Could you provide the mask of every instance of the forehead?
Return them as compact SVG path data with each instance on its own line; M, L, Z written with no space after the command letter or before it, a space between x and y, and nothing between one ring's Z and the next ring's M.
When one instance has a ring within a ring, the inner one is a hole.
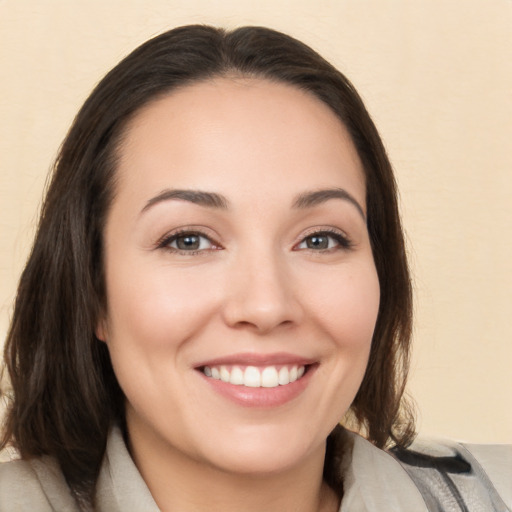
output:
M120 152L118 184L123 187L151 194L170 187L216 190L221 189L223 193L254 198L256 191L274 193L285 188L291 193L299 193L303 189L322 188L335 186L347 188L365 205L365 183L361 163L347 130L331 109L312 94L290 85L252 78L219 78L186 86L152 102L137 113L127 127Z

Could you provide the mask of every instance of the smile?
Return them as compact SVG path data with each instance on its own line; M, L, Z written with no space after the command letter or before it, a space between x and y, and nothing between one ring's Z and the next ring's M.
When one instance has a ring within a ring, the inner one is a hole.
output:
M224 355L211 359L200 361L193 367L202 378L203 382L212 390L235 404L250 408L264 409L282 406L302 395L309 386L319 366L319 361L313 358L282 352L269 354L243 353Z
M217 366L203 366L202 371L207 377L235 385L253 388L274 388L280 386L285 386L296 381L302 377L306 371L306 366L302 365L290 365L268 366L260 367L254 366L221 365Z

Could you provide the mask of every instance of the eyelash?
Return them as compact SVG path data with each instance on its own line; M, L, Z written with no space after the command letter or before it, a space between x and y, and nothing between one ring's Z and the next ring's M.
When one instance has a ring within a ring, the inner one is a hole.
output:
M221 249L221 246L211 239L212 238L201 231L182 229L169 235L165 235L162 239L158 241L156 245L157 249L163 249L176 254L189 255L197 255L208 251ZM302 250L297 248L300 244L307 243L308 239L315 237L326 237L332 239L336 242L337 246L321 249L305 248L308 250L317 253L333 252L337 250L348 250L352 249L353 245L349 238L345 234L333 229L325 229L318 231L313 231L302 238L293 248L295 250ZM196 237L208 240L212 247L206 249L186 250L170 247L172 243L177 241L181 237L185 238L186 236L191 237Z

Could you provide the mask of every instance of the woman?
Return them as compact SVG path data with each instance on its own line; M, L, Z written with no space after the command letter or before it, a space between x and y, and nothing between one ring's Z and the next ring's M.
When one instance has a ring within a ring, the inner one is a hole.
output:
M482 466L464 446L442 447L441 455L408 449L414 434L413 418L403 399L411 329L411 291L392 170L375 127L353 87L338 71L302 43L269 29L249 27L230 32L203 26L177 28L142 45L111 71L96 88L79 113L61 149L45 201L33 250L21 280L4 356L14 391L4 430L3 445L14 444L23 459L0 467L0 508L51 510L292 510L297 511L432 510L508 510L490 480L503 492L503 471L491 462L496 452L480 454ZM337 426L341 418L367 440Z

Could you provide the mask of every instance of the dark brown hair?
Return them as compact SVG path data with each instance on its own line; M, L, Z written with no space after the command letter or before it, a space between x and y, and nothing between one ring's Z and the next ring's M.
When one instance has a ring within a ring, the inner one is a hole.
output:
M348 130L363 164L366 178L368 228L381 289L380 307L367 370L350 412L357 425L374 444L383 448L389 441L406 446L413 433L413 423L408 408L403 408L403 395L408 365L412 307L411 290L393 172L379 135L358 94L346 78L310 48L293 38L266 28L246 27L229 32L208 26L188 26L171 30L145 43L120 62L97 86L79 112L61 148L46 195L33 248L21 278L4 356L13 391L0 444L0 448L11 443L25 459L45 454L57 459L71 488L88 503L92 503L95 483L104 452L108 430L112 422L124 422L124 398L114 375L106 345L94 337L95 325L106 304L102 259L102 231L115 190L116 154L126 123L142 106L189 83L226 75L257 77L293 85L316 96L331 108Z

